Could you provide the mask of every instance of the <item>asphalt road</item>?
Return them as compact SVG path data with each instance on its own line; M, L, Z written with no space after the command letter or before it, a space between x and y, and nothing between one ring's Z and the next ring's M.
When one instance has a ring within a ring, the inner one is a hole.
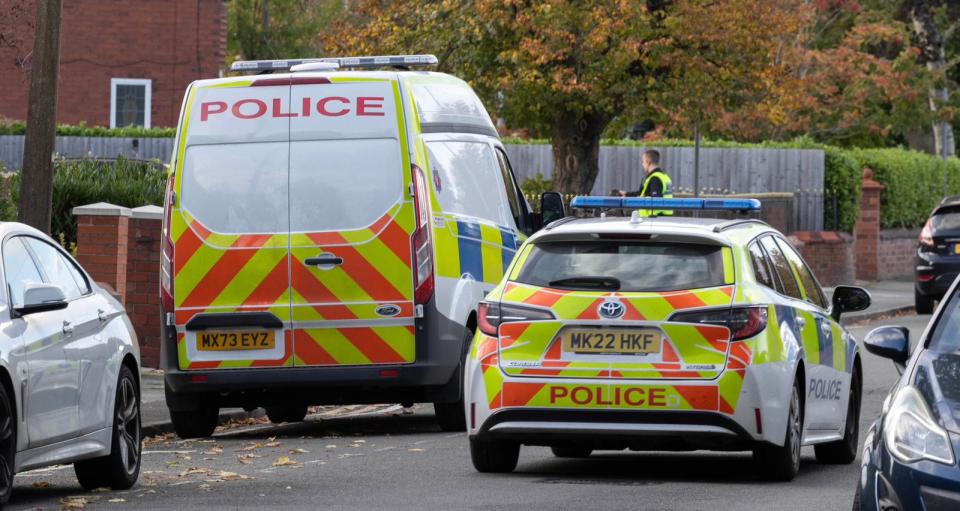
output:
M523 447L517 472L507 475L484 475L473 471L465 435L440 432L433 420L430 405L420 405L407 414L398 407L354 407L325 412L303 423L283 425L255 424L234 426L205 441L154 440L145 449L143 470L139 484L129 491L86 493L77 484L70 465L18 474L10 509L124 509L232 509L249 506L267 509L445 509L649 509L823 510L850 509L858 471L856 464L841 466L818 465L810 448L805 448L800 474L792 483L766 483L757 476L748 453L601 453L584 460L556 459L547 448ZM898 375L890 362L864 353L865 381L861 433L879 413L883 397ZM929 316L908 316L851 327L859 341L871 328L883 324L903 324L918 337Z

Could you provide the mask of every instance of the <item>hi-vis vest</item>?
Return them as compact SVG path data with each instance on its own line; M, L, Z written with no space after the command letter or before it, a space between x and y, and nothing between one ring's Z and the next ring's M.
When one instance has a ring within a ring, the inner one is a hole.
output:
M660 170L655 170L646 177L639 195L641 197L647 197L647 191L652 180L657 178L661 181L663 193L661 198L673 198L672 189L672 180L668 175ZM673 216L673 210L639 210L641 217L660 216Z

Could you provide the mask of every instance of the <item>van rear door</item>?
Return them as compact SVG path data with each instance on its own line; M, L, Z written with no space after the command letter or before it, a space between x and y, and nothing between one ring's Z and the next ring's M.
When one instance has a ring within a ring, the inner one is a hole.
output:
M179 367L183 370L292 365L292 336L290 331L289 254L289 120L270 114L289 101L289 83L245 78L208 85L201 82L188 93L179 136L175 166L174 198L170 215L170 235L173 245L174 306L178 337Z
M415 359L414 313L411 238L414 228L414 208L410 197L411 169L398 82L387 78L353 77L344 73L327 78L297 74L291 88L291 103L298 111L290 116L290 203L292 314L294 325L295 366L332 366L412 363Z

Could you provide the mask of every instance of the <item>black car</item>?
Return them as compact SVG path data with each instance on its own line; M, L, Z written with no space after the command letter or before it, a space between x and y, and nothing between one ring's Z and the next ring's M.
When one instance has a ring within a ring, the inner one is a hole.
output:
M916 258L915 277L915 306L918 313L929 314L933 312L935 301L941 299L960 271L960 196L945 197L931 214L921 232Z
M960 468L957 463L957 454L960 450L960 296L956 283L945 294L945 302L935 313L911 357L908 331L905 327L887 326L872 330L863 341L868 352L894 360L902 375L884 402L881 414L868 431L864 441L861 470L854 509L879 510L923 510L932 511L960 509Z

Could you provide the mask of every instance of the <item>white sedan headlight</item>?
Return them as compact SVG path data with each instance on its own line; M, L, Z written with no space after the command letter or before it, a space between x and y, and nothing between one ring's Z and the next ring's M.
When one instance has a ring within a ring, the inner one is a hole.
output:
M910 463L924 459L953 466L955 460L949 436L946 430L938 425L926 403L918 391L913 386L903 386L896 394L884 421L884 436L888 450L900 461Z

